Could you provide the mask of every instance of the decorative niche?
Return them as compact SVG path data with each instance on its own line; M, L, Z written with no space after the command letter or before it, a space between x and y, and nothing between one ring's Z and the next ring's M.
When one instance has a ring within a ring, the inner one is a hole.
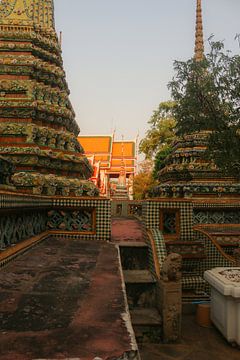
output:
M178 209L162 209L160 212L160 229L162 232L166 240L179 240L180 236L180 210Z

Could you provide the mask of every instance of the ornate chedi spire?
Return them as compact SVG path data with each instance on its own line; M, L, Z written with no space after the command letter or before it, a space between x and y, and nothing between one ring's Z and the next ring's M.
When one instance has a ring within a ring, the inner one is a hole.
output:
M122 136L121 150L122 154L121 161L121 165L119 179L118 178L119 185L124 186L125 188L126 184L126 172L124 158L124 137Z
M69 100L69 91L63 68L60 45L54 27L54 11L53 0L1 0L0 5L0 155L14 164L17 170L12 179L16 187L22 190L39 194L53 195L58 194L67 195L72 192L78 195L87 193L95 194L95 190L91 188L91 184L84 181L92 175L92 168L83 154L83 150L77 139L79 129L72 106Z
M173 145L173 150L169 156L165 160L165 166L159 172L160 185L154 188L152 195L155 197L203 197L207 196L216 197L232 197L234 196L239 198L240 194L240 185L238 180L229 177L221 172L212 161L208 160L205 155L208 145L208 140L211 130L205 130L198 131L186 134L182 137L177 139ZM196 38L195 43L195 49L194 60L199 61L204 60L204 51L201 0L197 0Z
M201 0L197 0L196 18L196 22L195 41L195 50L194 57L196 61L200 61L203 60L204 56L204 47L203 34L203 30L202 11Z
M112 198L116 200L125 200L129 199L129 197L126 182L126 168L124 158L124 138L122 134L121 153L121 164L120 171L118 179L118 183L116 186L116 188Z
M0 4L0 23L23 25L32 25L39 26L45 29L54 29L54 8L52 0L2 0Z

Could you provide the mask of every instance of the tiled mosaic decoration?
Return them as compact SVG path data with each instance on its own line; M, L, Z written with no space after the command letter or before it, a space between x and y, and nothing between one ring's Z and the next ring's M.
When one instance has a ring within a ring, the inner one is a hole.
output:
M194 290L195 293L201 292L205 292L206 286L206 282L201 276L196 273L197 274L188 274L184 273L182 279L182 286L183 290Z
M47 225L50 230L76 231L87 233L85 232L95 232L94 210L88 209L82 209L80 210L67 211L59 210L52 210L48 212L48 220Z
M0 218L0 248L3 249L24 240L40 234L45 231L49 230L47 213L50 211L61 211L67 214L65 218L67 226L63 225L58 217L58 225L54 224L50 230L59 231L58 235L92 240L109 241L111 233L111 214L110 201L106 199L95 198L46 197L36 196L32 196L20 194L8 194L0 193L0 209L9 209L8 214L4 212ZM81 218L76 218L76 213L85 212L85 215L91 213L91 219ZM72 211L73 219L68 216ZM70 233L65 234L66 230ZM60 234L61 230L63 234Z
M168 253L172 253L175 252L180 254L183 256L187 257L190 255L194 256L195 258L199 258L204 257L205 253L204 252L204 248L202 243L200 242L195 241L187 242L180 242L171 241L173 242L169 242L166 244Z
M195 209L193 213L193 221L194 225L201 224L240 224L240 210L238 209L233 209L227 208L229 209L220 210L212 209L206 210L208 209Z
M3 250L8 247L16 244L21 241L32 237L38 235L46 230L47 216L45 211L28 211L30 210L24 212L12 213L0 216L0 250Z
M195 233L195 238L203 242L205 250L205 253L206 257L199 262L198 271L198 272L202 277L204 273L204 271L217 267L230 267L234 266L234 262L230 261L218 248L211 240L207 235L202 233L202 232L196 230Z
M142 204L142 217L144 225L148 229L155 228L159 228L160 224L160 213L162 209L174 210L175 209L180 211L180 235L178 240L183 241L188 241L195 240L192 229L193 225L200 224L240 224L240 203L223 203L206 202L197 203L190 201L183 200L181 201L170 201L161 199L161 201L151 200L144 201Z
M142 217L144 225L148 229L159 229L160 223L160 211L163 209L175 209L180 211L180 236L179 240L188 241L193 239L192 220L193 207L191 202L185 201L154 201L148 200L143 203L143 212Z
M162 232L158 229L151 229L150 232L154 240L155 244L156 251L160 266L162 266L161 265L167 256L167 251L165 243Z
M98 198L67 198L59 197L57 198L53 198L53 209L66 208L73 210L82 209L94 209L95 213L95 229L96 229L95 233L89 234L87 233L82 235L80 234L77 236L80 238L105 241L110 241L111 233L111 207L110 200L106 199ZM65 236L71 237L71 234L65 234ZM75 233L72 237L76 237Z
M145 233L145 237L147 240L148 247L149 261L149 266L153 276L156 276L156 272L155 263L154 259L156 255L159 266L161 267L162 264L167 255L166 245L165 244L162 233L159 229L151 229L150 231L149 229L149 234ZM152 242L153 241L155 245L153 247ZM152 240L150 238L151 236Z
M172 212L168 212L163 214L163 232L167 234L175 234L177 230L177 225L176 214Z
M205 290L206 284L205 280L203 279L201 275L195 272L189 271L191 272L183 272L182 275L182 289L185 290L193 290L196 292L202 292ZM166 245L163 236L162 232L158 229L151 229L150 232L154 240L158 259L160 267L168 254L167 253ZM154 268L153 258L153 254L151 257L150 255L151 264L151 268ZM196 268L196 263L194 265Z
M201 202L195 202L194 200L193 205L194 209L215 209L225 209L229 208L229 209L233 208L236 209L240 209L240 201L234 201L234 198L233 200L225 201L224 204L221 202L214 202L213 200L209 199L209 201Z
M0 193L0 209L15 208L13 209L20 208L27 208L32 207L36 208L43 207L50 207L52 204L52 199L48 197L33 196L31 195L17 194L13 193L11 194L3 193L4 192Z
M221 252L207 236L193 230L193 213L199 214L199 218L206 219L203 221L213 221L217 224L223 223L224 219L228 223L235 219L236 223L240 223L238 219L240 208L240 202L238 205L238 210L236 213L237 203L217 203L212 202L208 203L188 201L184 200L180 201L175 200L170 201L161 199L160 201L154 200L148 200L143 203L143 222L146 230L151 230L154 237L155 243L159 253L165 244L163 234L159 231L160 225L160 214L163 209L175 210L180 212L180 235L177 240L185 242L199 243L200 242L205 251L205 258L203 255L201 250L201 256L198 258L183 259L183 273L182 284L183 290L193 290L197 293L204 292L206 289L209 290L203 276L204 271L220 266L233 266L232 262ZM179 241L177 245L178 248L180 246ZM230 219L233 215L233 220ZM174 244L174 239L171 243Z

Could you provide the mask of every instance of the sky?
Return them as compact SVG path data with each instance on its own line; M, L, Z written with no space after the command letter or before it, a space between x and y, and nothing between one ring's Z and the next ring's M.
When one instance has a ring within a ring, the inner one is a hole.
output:
M160 102L170 100L170 95L167 85L174 75L173 68L173 60L187 60L192 56L194 47L195 18L196 0L55 0L55 18L57 32L63 31L62 43L63 59L69 87L71 92L70 98L76 113L76 119L81 129L81 135L110 134L115 129L117 138L134 139L138 134L143 137L148 128L148 121ZM238 42L234 39L235 35L240 33L240 0L202 0L205 47L207 51L207 40L213 33L215 40L225 40L225 48L235 53L239 52Z

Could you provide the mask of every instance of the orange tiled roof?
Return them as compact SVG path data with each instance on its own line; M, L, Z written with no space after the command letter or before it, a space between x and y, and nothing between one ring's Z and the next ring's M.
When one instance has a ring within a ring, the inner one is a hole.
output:
M112 158L110 170L107 172L112 173L119 173L121 169L122 164L122 160L123 160L125 168L126 173L133 173L135 170L135 142L133 141L120 141L116 142L113 142L113 145Z
M125 169L127 173L134 173L135 169L135 156L136 146L134 141L117 141L113 142L113 136L79 136L78 139L85 151L86 157L90 158L94 155L94 161L96 162L100 161L100 168L106 169L108 173L119 173L121 169L122 163L122 158L124 159Z
M112 156L118 158L118 157L122 158L122 149L123 147L123 152L124 158L128 158L128 157L132 158L135 157L135 142L133 141L122 141L124 142L118 141L120 142L115 142L113 143L113 147Z
M100 161L100 167L103 168L109 168L110 166L111 155L112 147L112 136L108 135L110 136L80 136L79 135L78 140L83 147L86 155L89 158L93 156L94 156L94 162L96 162Z
M79 136L78 139L85 151L85 154L92 154L105 153L109 154L111 150L112 140L112 136Z
M100 168L109 168L110 166L110 161L109 156L94 156L94 160L92 161L93 158L92 155L86 155L86 156L92 165L96 164L96 163L100 162Z

